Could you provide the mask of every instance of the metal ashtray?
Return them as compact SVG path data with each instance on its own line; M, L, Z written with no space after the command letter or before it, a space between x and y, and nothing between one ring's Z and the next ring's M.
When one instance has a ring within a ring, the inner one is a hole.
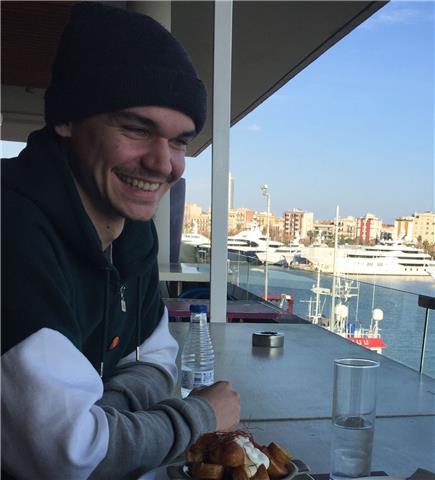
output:
M276 348L283 347L284 343L284 334L280 332L272 331L263 331L259 332L254 332L252 335L252 345L255 346L261 347Z

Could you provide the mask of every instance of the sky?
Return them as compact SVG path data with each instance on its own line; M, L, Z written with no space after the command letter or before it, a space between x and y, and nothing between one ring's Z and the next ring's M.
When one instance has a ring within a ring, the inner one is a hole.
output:
M232 128L230 140L230 171L234 178L234 206L262 211L266 210L266 201L260 190L262 184L268 184L271 201L271 210L276 216L294 208L314 212L314 219L334 218L337 204L341 215L361 216L368 212L376 214L386 223L392 223L397 216L410 215L416 211L435 210L434 185L434 2L392 1L330 49ZM205 210L210 206L211 152L209 148L198 157L188 159L185 176L187 181L187 202L200 204Z
M369 212L377 215L386 223L393 223L396 217L435 209L434 128L434 86L435 2L393 0L325 53L233 127L230 136L230 170L234 178L234 206L263 211L267 208L265 199L260 190L261 185L268 184L272 213L281 217L284 211L296 208L314 212L314 219L332 219L339 204L341 216L361 216ZM199 204L206 210L210 205L211 179L211 147L197 157L186 159L186 202ZM2 142L2 156L14 156L24 145Z

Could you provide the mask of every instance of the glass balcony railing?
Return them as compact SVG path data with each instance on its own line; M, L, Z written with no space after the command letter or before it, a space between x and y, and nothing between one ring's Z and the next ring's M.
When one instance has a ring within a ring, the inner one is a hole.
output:
M291 295L293 303L293 314L325 327L364 346L376 350L380 353L415 370L420 370L424 332L426 309L418 306L419 293L434 297L434 285L430 279L409 278L392 280L384 277L373 278L369 280L353 277L334 277L330 275L307 271L294 270L268 265L268 297L278 298L283 294ZM259 297L265 297L265 267L240 256L229 261L229 282ZM435 311L427 310L427 332L424 355L424 363L421 369L423 373L435 378ZM397 288L386 287L385 282L401 287ZM331 319L331 311L336 313ZM410 291L406 291L404 287L409 287Z

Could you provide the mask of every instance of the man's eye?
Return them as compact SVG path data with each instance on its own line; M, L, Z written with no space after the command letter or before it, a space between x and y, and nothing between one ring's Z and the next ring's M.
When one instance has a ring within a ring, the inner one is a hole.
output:
M138 127L132 126L124 126L123 129L130 134L131 134L138 137L144 138L148 138L151 134L149 130Z
M179 138L172 140L173 145L178 148L181 149L186 149L186 148L188 144L188 140L184 138Z

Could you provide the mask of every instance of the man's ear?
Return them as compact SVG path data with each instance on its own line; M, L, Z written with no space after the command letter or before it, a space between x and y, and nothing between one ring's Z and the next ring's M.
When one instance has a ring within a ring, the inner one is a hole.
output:
M55 125L54 128L57 134L62 137L67 138L71 137L72 126L71 122L67 123L68 124Z

